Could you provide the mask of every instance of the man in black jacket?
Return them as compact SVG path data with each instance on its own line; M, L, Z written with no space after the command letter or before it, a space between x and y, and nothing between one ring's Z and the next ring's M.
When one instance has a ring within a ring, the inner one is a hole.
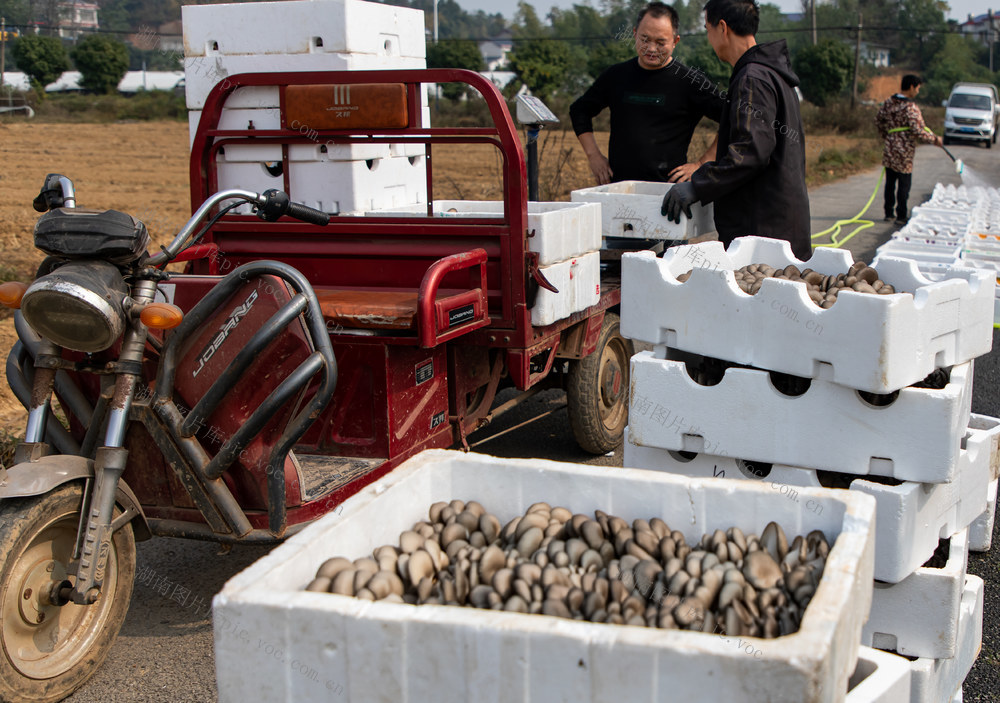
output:
M686 67L671 56L679 38L677 31L678 16L673 8L661 2L651 2L640 12L633 32L637 57L608 68L581 97L571 105L570 114L574 130L587 156L592 171L599 184L626 180L663 181L668 174L671 181L687 180L700 164L715 157L715 141L696 163L687 163L687 151L695 127L703 116L718 122L726 105L710 80L697 70ZM611 130L608 159L602 154L594 138L592 118L606 108L610 108Z
M759 18L757 0L711 0L704 6L708 39L719 58L733 66L727 98L728 108L720 121L717 159L702 166L693 175L689 183L671 188L664 199L662 213L677 222L694 201L714 202L715 222L721 241L728 246L736 237L753 235L788 240L797 258L806 259L811 256L809 201L805 181L805 152L798 98L794 90L800 81L791 69L785 40L757 45L755 38Z

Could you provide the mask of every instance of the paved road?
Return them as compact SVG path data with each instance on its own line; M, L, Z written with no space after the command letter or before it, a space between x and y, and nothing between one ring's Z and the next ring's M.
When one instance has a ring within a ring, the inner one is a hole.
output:
M214 701L216 696L210 615L206 609L212 596L230 577L267 552L262 548L236 548L224 555L216 545L163 538L138 545L139 576L126 624L107 662L88 684L69 699L72 703L141 701L145 703L169 703ZM594 457L581 452L572 439L565 411L559 411L518 431L480 445L476 450L506 457L537 457L610 466L622 466L621 450L612 456ZM1000 688L1000 536L995 532L993 553L970 558L969 570L986 578L987 608L983 652L966 685L966 701L994 701ZM868 199L878 179L879 170L875 170L815 190L810 194L814 233L826 229L839 219L853 217ZM936 182L960 183L950 160L938 149L923 146L918 153L911 206L926 200ZM1000 351L977 362L973 411L1000 416L1000 397L995 391L1000 380ZM1000 186L1000 160L997 152L979 147L955 146L950 150L990 183ZM894 226L881 222L881 203L878 198L869 212L877 218L875 226L857 235L846 247L858 258L870 260L877 245L889 237ZM564 395L556 391L542 393L496 422L489 432L506 428L562 403Z

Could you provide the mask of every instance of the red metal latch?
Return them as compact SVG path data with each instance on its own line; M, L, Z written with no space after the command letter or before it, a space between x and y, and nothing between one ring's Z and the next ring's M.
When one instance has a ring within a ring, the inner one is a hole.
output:
M534 279L539 286L554 293L559 293L559 290L549 282L541 271L538 262L538 252L526 252L527 270L530 277Z

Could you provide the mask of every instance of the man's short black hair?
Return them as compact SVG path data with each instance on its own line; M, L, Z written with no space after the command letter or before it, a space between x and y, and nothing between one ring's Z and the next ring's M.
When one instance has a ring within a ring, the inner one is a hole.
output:
M902 77L901 87L902 91L906 91L913 87L918 86L922 84L922 80L920 76L913 74L907 74Z
M745 37L755 35L759 25L759 7L756 0L709 0L704 8L707 22L713 26L717 26L723 19L734 34Z
M667 16L670 20L674 33L678 33L679 23L679 17L677 11L671 6L659 1L654 1L646 5L639 13L637 18L635 27L638 28L638 25L647 14L655 18Z

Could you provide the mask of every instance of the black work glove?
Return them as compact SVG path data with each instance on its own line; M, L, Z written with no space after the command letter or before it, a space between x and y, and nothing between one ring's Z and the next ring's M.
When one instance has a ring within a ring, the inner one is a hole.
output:
M661 215L678 224L680 223L680 216L682 211L688 218L692 218L691 206L697 199L694 187L690 182L673 184L665 195L661 207Z

